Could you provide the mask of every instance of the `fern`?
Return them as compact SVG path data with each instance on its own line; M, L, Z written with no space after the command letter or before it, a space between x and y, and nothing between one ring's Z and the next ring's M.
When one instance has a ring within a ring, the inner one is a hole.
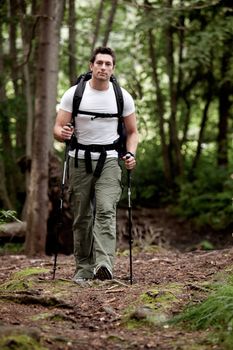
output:
M0 224L6 223L7 222L16 221L20 222L20 221L16 216L17 213L15 211L11 210L0 210Z

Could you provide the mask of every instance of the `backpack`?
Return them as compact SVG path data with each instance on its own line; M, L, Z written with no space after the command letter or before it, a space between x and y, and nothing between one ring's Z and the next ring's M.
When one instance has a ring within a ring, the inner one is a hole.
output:
M118 154L120 158L125 155L126 151L126 133L123 119L122 114L124 106L124 103L122 91L114 75L111 76L110 80L112 83L115 94L117 106L117 114L99 113L95 113L84 111L79 110L80 105L87 81L91 79L92 75L91 71L88 72L80 75L77 79L76 83L77 87L75 91L73 99L72 120L72 124L74 125L75 118L79 112L80 113L95 116L92 118L105 118L118 117L118 129L117 129L119 136L117 148Z

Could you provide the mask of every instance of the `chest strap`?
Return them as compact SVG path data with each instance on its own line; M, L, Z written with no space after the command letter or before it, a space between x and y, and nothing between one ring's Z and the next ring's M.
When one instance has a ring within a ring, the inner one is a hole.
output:
M97 118L118 118L120 117L118 113L104 113L92 112L80 110L76 111L80 114L86 115L90 116L90 115L94 117L90 118L93 120Z

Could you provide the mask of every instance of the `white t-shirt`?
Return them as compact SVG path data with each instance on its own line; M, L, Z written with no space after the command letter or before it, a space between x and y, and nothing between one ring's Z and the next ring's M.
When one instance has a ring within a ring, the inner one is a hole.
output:
M75 134L79 143L86 145L94 144L99 145L104 145L111 144L119 138L117 131L118 123L118 118L113 117L107 118L93 118L93 115L78 114L75 118ZM88 81L85 88L79 108L79 110L87 112L116 114L118 112L114 89L112 83L110 82L108 90L101 91L93 89ZM60 109L72 113L73 98L77 85L75 85L67 90L62 97L60 104ZM130 115L135 111L135 105L132 97L125 89L121 88L124 100L123 117ZM116 150L107 151L107 157L118 157ZM99 159L99 153L93 152L91 155L92 159ZM79 150L78 154L78 158L83 159L84 157L84 151ZM71 151L70 155L74 157L75 151Z

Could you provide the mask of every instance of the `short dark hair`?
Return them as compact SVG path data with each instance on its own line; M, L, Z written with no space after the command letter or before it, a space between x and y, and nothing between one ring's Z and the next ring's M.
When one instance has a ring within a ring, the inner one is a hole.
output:
M96 58L97 54L106 54L111 56L113 60L113 65L115 66L116 61L116 57L114 51L109 47L100 47L102 46L98 47L94 50L90 59L90 62L93 63L94 63Z

